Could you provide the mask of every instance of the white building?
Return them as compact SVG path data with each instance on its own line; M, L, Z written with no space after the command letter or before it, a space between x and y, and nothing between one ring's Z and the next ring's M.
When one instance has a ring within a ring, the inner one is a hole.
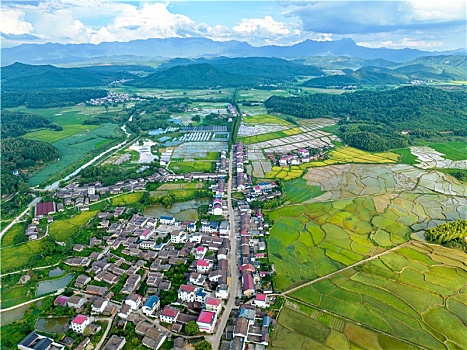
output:
M145 315L149 316L153 316L154 312L158 310L160 307L160 301L158 297L154 295L151 295L143 305L142 310Z
M187 241L187 233L183 231L176 230L171 233L171 242L175 244L188 242Z
M142 302L142 298L140 295L136 294L133 294L131 295L124 300L125 304L129 305L132 310L136 310L140 307Z
M202 310L198 318L197 323L201 332L213 333L217 318L217 313L208 311Z
M194 285L190 285L182 284L179 289L178 292L178 299L179 299L184 302L194 302L195 300L195 292L196 292L198 288L197 289Z
M180 312L180 310L176 308L169 306L171 305L166 305L165 307L160 314L160 321L162 322L171 323L171 324L176 322L177 319Z
M91 317L89 317L85 315L78 314L71 322L71 327L74 332L81 334L83 333L85 329L92 321Z

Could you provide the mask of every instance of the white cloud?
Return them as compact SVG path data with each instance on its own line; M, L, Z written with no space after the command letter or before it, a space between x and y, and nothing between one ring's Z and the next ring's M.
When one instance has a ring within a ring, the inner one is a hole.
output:
M265 16L264 19L258 18L242 19L241 23L231 29L237 33L246 34L250 35L255 33L264 34L268 33L274 35L289 35L290 31L285 23L276 21L270 16Z
M24 20L25 14L23 10L17 9L13 9L5 7L1 7L1 18L0 29L1 33L18 35L25 34L30 34L33 30L33 25L30 23Z
M441 41L436 41L416 40L409 38L403 38L398 40L390 40L375 42L357 42L358 45L370 48L390 48L394 49L409 48L423 50L434 50L442 47L444 43Z

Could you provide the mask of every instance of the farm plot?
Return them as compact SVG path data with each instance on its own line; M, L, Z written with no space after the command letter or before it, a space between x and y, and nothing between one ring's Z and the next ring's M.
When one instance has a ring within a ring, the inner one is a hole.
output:
M435 144L431 145L438 150L428 147L410 147L410 151L417 159L418 164L414 165L422 169L437 168L444 168L467 169L467 153L463 153L463 151L466 147L464 143L464 148L462 148L461 143L448 143L444 144ZM452 145L449 144L457 144L457 149ZM440 153L445 151L447 155Z
M67 219L55 221L50 225L48 233L53 238L58 241L62 242L66 242L67 239L72 238L78 233L80 227L84 225L98 213L98 211L84 211L79 214Z
M315 118L317 119L305 120L301 120L299 121L300 129L305 132L308 132L316 130L322 129L326 127L332 126L336 124L337 120L333 119L323 118Z
M60 153L60 160L49 165L37 173L29 179L29 183L31 186L35 186L45 181L51 176L56 174L84 158L88 154L109 142L119 137L120 135L115 124L105 124L96 129L80 133L76 133L73 135L59 140L51 144L56 147Z
M287 153L303 147L308 148L315 148L334 147L333 142L338 140L338 137L330 133L319 130L308 132L301 132L295 135L272 139L255 143L267 153Z
M172 154L172 162L174 158L185 161L193 161L196 159L208 159L208 153L212 153L214 152L219 153L223 150L227 150L229 145L225 142L185 142L175 147Z
M465 264L465 252L452 250L438 246L419 243L413 243L353 269L340 273L291 293L292 297L369 326L425 348L436 349L456 348L463 349L467 347L467 339L464 335L467 330L466 325L467 296L466 292L467 268Z
M389 248L403 243L415 232L429 228L444 222L467 218L467 199L464 194L450 195L435 193L431 190L412 192L410 186L405 192L401 186L401 193L388 192L382 187L370 194L358 194L345 190L350 183L340 182L339 175L335 175L326 182L311 182L314 186L325 184L326 193L314 192L308 194L299 188L304 184L297 180L288 185L289 195L285 189L291 203L302 203L298 205L288 205L268 212L269 217L275 222L270 232L268 247L271 262L275 263L276 273L276 285L278 289L285 289L303 281L308 281L335 271ZM347 171L344 176L352 176L351 171ZM388 189L392 190L387 177Z
M261 114L263 115L246 116L242 117L242 122L247 125L260 125L263 127L267 127L268 125L272 125L277 126L275 125L283 126L287 128L291 128L295 126L295 125L287 121L286 120L273 115L267 114Z
M299 178L303 175L303 170L298 166L283 167L277 166L272 166L270 171L266 173L264 177L267 179L282 179L286 181L294 179Z
M437 193L446 195L463 196L467 196L467 186L447 174L435 171L428 171L417 169L412 166L400 164L392 165L383 165L376 167L368 165L356 164L346 164L344 165L338 165L328 166L321 168L309 168L304 178L312 185L318 185L327 193L320 199L329 200L347 198L351 198L364 195L373 195L391 193L399 193L407 191L422 193Z
M280 314L277 325L271 338L271 349L290 349L290 344L294 344L294 349L300 350L317 349L325 348L338 350L358 348L369 349L414 349L414 347L395 338L390 337L384 334L369 330L330 314L318 310L305 304L288 299Z

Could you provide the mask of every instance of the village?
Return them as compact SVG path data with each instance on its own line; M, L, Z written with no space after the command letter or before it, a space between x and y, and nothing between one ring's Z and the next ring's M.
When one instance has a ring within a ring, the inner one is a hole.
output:
M248 149L241 143L237 143L232 152L232 169L235 175L229 173L229 161L227 151L220 151L215 173L199 173L177 174L162 168L149 177L117 182L111 186L104 186L98 182L87 186L71 183L55 192L53 200L36 204L33 218L26 231L29 240L41 239L46 234L40 222L52 223L55 215L70 210L89 211L93 204L115 196L146 191L146 185L154 183L203 181L211 184L212 199L208 213L219 220L177 221L174 216L153 217L139 213L129 214L125 206L116 206L96 214L90 221L96 229L88 244L73 244L73 256L63 262L76 271L66 294L57 294L53 306L73 309L73 316L66 330L75 333L78 337L65 336L57 342L34 331L17 346L21 349L36 349L39 343L53 344L56 349L68 348L85 349L90 341L89 335L101 331L101 326L95 321L105 318L110 321L108 327L124 329L130 322L142 339L142 344L151 349L159 349L167 339L172 339L181 349L188 340L197 334L204 334L208 340L217 337L221 349L245 349L247 344L258 350L266 348L274 320L264 310L275 302L271 276L274 267L268 263L265 237L269 234L269 224L264 219L261 209L251 209L248 202L279 197L281 193L274 182L261 182L253 187L251 177L243 173L248 157ZM228 176L232 176L232 189L242 195L244 199L236 201L232 221L229 217L228 188ZM129 339L113 334L102 349L121 349ZM232 310L225 308L230 297L236 300ZM237 251L232 251L231 239L236 240ZM238 280L240 288L234 289L233 279ZM221 318L229 319L221 330ZM191 330L195 324L195 335ZM56 241L60 246L66 243Z

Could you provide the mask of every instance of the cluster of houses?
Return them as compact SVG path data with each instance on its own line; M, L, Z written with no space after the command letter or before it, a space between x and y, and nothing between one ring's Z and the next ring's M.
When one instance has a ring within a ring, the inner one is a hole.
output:
M292 152L294 153L279 155L278 159L275 154L271 153L266 154L269 159L274 163L272 164L277 164L280 166L285 166L298 165L312 161L315 161L323 157L322 153L315 153L311 156L309 149L305 148L300 148Z
M79 294L69 297L59 296L55 302L81 311L91 303L90 314L71 321L71 328L80 334L92 321L92 317L116 315L123 320L131 320L133 314L141 313L148 317L159 317L160 321L168 323L173 332L181 332L184 325L190 321L195 321L203 332L212 333L222 308L222 299L229 299L229 264L227 258L230 249L229 234L229 225L227 221L216 223L204 221L200 225L195 222L177 222L174 217L164 216L157 218L135 214L127 221L119 218L125 211L125 207L118 207L112 212L101 212L97 214L98 228L105 230L105 235L100 239L92 237L88 245L78 244L73 245L73 251L82 252L88 248L96 248L89 256L68 258L64 263L68 265L84 268L85 273L80 274L74 282L74 288ZM165 277L165 273L174 267L189 264L185 282L175 291L171 280ZM177 293L178 301L172 305L161 305L160 292L173 290ZM145 296L137 293L143 283L147 286ZM113 288L119 283L124 285L118 292ZM191 312L183 313L179 307L183 306ZM124 298L120 306L117 300ZM116 295L111 290L116 292L120 297L116 299Z
M220 157L216 164L216 172L219 173L223 174L227 173L228 170L227 165L226 151L224 150L222 150L220 156Z
M108 92L107 96L101 98L91 99L88 101L86 101L86 104L96 106L100 105L117 103L121 103L129 101L141 101L146 100L138 97L134 97L128 94L124 93L122 93Z
M267 248L264 236L269 234L269 225L264 223L263 216L261 209L256 209L256 215L253 217L251 211L246 203L242 203L240 211L240 248L241 263L238 269L241 275L242 287L242 291L244 296L249 298L257 294L258 289L269 294L273 292L271 283L264 280L266 276L270 275L270 271L261 271L261 261L265 261L267 257Z
M244 163L248 160L248 152L246 148L240 141L235 146L235 156L236 184L235 189L238 191L243 191L246 187L251 186L252 181L251 176L245 173Z

